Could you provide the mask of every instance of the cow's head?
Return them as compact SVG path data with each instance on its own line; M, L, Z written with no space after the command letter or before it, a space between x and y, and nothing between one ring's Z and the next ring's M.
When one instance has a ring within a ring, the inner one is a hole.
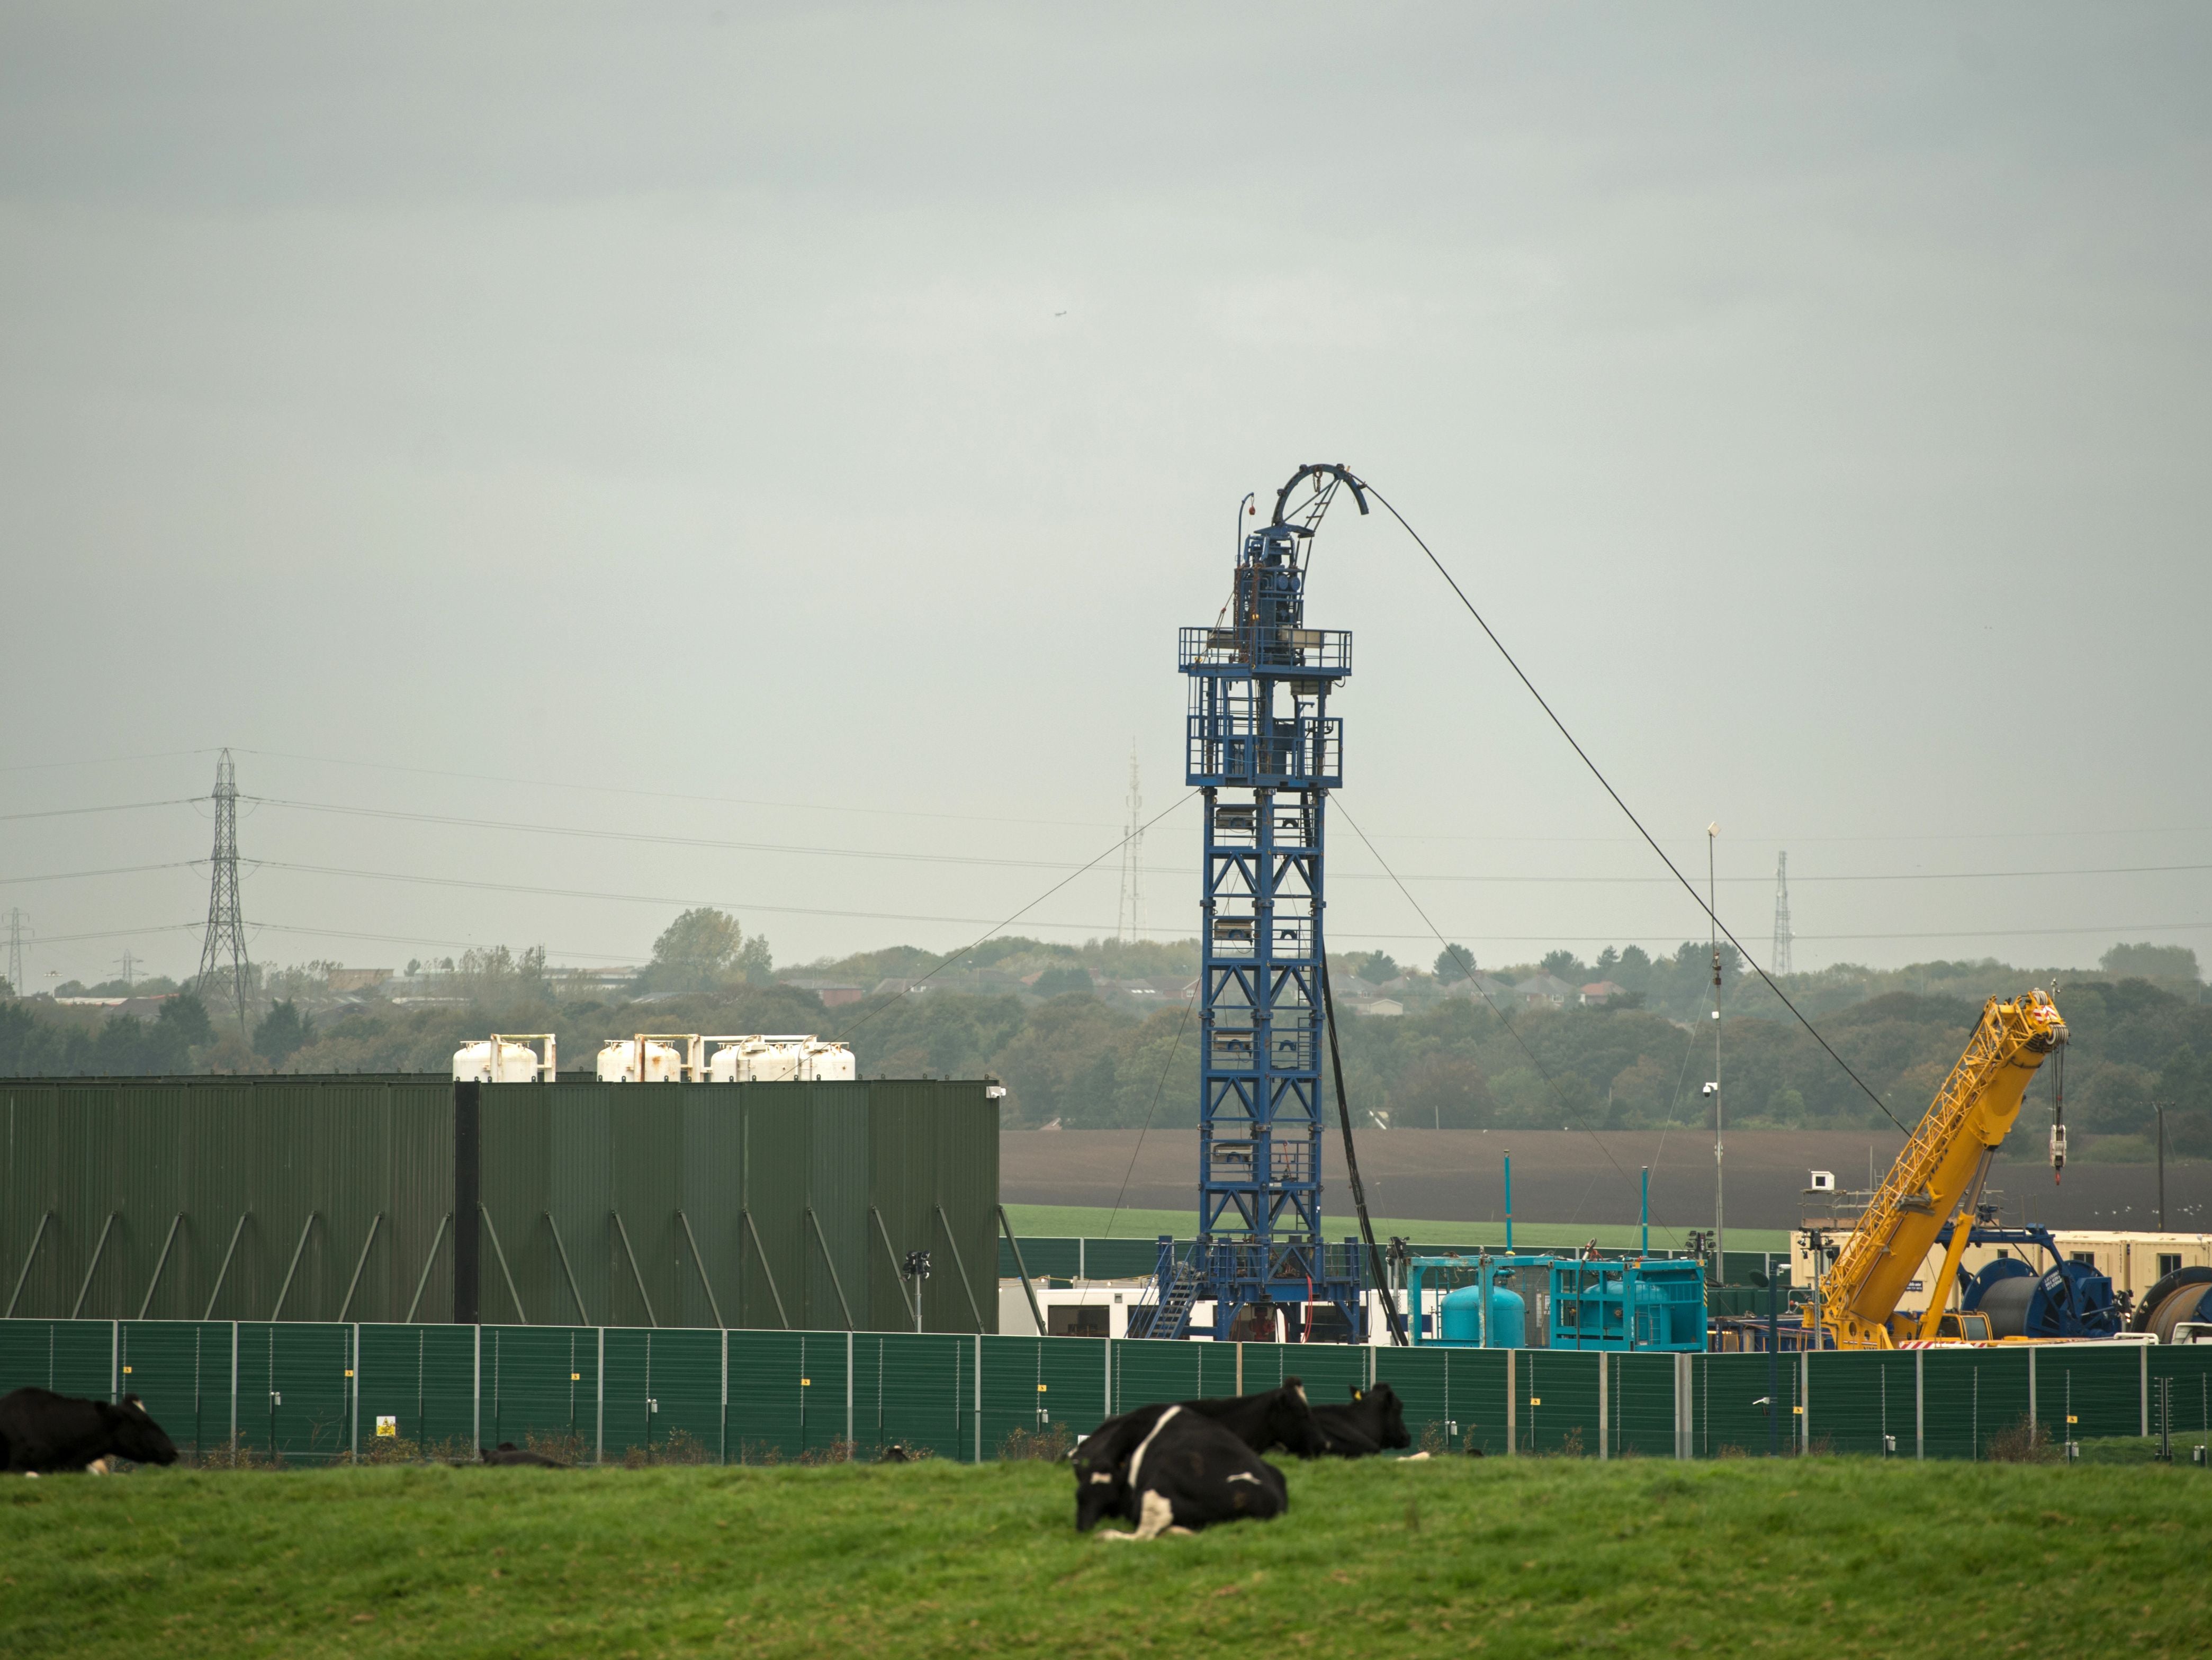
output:
M1077 1485L1076 1522L1078 1532L1086 1532L1103 1518L1125 1514L1128 1502L1127 1485L1110 1455L1110 1449L1103 1446L1087 1455L1084 1445L1078 1445L1069 1458Z
M125 1395L118 1406L98 1403L102 1422L113 1441L113 1451L134 1462L167 1466L174 1463L179 1454L173 1440L147 1413L137 1395Z
M1278 1389L1268 1392L1267 1425L1273 1439L1297 1457L1307 1458L1322 1456L1326 1451L1326 1439L1314 1419L1301 1379L1287 1376Z
M1354 1402L1368 1407L1378 1427L1377 1442L1384 1449L1408 1448L1413 1443L1405 1426L1401 1403L1390 1384L1382 1382L1364 1390L1355 1386L1350 1390Z

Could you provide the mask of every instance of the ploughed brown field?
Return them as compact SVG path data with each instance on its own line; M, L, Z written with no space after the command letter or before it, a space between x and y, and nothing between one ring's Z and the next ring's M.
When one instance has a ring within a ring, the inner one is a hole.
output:
M1636 1223L1639 1166L1650 1166L1652 1219L1678 1227L1709 1226L1713 1214L1715 1157L1710 1130L1605 1132L1601 1136L1557 1130L1368 1130L1357 1144L1371 1213L1381 1216L1472 1221L1503 1221L1503 1155L1513 1154L1515 1218L1529 1222ZM1007 1131L1001 1135L1000 1196L1006 1203L1112 1207L1127 1175L1127 1208L1177 1209L1194 1204L1196 1132L1155 1130L1141 1138L1136 1130ZM1734 1131L1726 1139L1727 1219L1733 1227L1785 1229L1796 1226L1808 1169L1831 1169L1845 1189L1866 1185L1869 1157L1879 1177L1904 1143L1898 1132ZM2058 1227L2148 1229L2155 1226L2156 1176L2151 1166L2072 1163L2055 1187L2039 1134L2017 1136L1991 1176L2008 1222L2033 1221ZM2166 1181L2169 1226L2194 1232L2212 1227L2212 1162L2168 1160ZM1324 1143L1329 1215L1346 1213L1340 1143L1333 1132Z

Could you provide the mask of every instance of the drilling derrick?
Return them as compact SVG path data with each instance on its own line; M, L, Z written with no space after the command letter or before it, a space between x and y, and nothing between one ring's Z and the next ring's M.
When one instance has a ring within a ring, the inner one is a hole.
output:
M1352 1339L1364 1338L1364 1271L1354 1241L1330 1246L1322 1239L1324 844L1326 795L1341 779L1341 724L1327 706L1352 669L1351 633L1306 627L1303 594L1313 537L1338 488L1348 487L1364 515L1369 509L1358 482L1340 466L1304 467L1278 494L1273 522L1241 537L1231 600L1214 626L1181 629L1178 666L1188 678L1187 782L1204 797L1200 996L1199 1209L1197 1239L1184 1258L1164 1238L1149 1336L1190 1336L1196 1305L1212 1303L1211 1336L1225 1341L1247 1307L1272 1327L1277 1306L1334 1305Z

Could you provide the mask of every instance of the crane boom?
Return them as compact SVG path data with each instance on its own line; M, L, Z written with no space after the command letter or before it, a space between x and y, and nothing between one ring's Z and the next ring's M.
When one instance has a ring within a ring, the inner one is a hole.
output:
M1892 1348L1899 1337L1934 1336L1958 1257L1965 1246L1990 1162L2017 1118L2027 1088L2045 1058L2067 1040L2067 1030L2050 997L2039 988L2012 1001L1989 998L1966 1051L1845 1242L1824 1284L1818 1319L1837 1348ZM1907 1330L1900 1330L1896 1307L1945 1224L1957 1218L1943 1274L1929 1289L1929 1308Z

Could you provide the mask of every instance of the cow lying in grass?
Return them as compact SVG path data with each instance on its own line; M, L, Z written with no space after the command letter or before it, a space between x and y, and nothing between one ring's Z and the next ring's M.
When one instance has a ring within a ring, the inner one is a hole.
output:
M86 1470L105 1475L112 1458L167 1466L179 1456L173 1442L147 1413L137 1395L125 1395L120 1404L61 1396L44 1389L26 1386L0 1398L0 1469L28 1475Z
M1327 1455L1350 1457L1373 1456L1384 1450L1408 1448L1413 1443L1404 1424L1401 1403L1391 1385L1384 1382L1364 1390L1352 1386L1350 1404L1313 1407L1312 1416L1325 1444L1323 1449Z
M572 1467L562 1461L529 1450L519 1448L512 1442L503 1442L495 1449L479 1448L481 1463L491 1466L568 1469Z
M1102 1519L1115 1518L1134 1524L1134 1531L1104 1536L1149 1540L1170 1532L1188 1534L1221 1522L1279 1516L1289 1507L1284 1476L1218 1421L1182 1405L1149 1406L1109 1421L1077 1448L1072 1460L1077 1479L1077 1530L1088 1531Z

